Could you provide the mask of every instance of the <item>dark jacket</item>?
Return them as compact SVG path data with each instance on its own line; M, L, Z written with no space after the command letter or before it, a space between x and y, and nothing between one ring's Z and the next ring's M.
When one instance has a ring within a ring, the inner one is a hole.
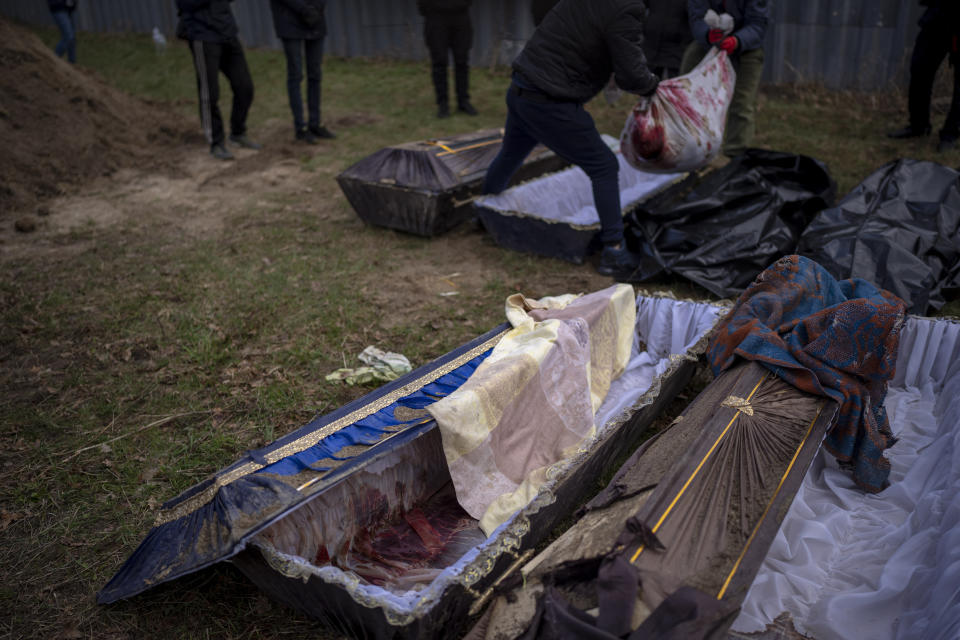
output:
M642 47L645 7L642 0L561 0L546 16L513 64L513 68L528 82L545 94L557 99L583 103L595 96L608 82L612 72L620 89L639 94L648 94L655 90L659 79L647 67Z
M956 0L922 0L920 4L928 7L920 19L918 24L923 28L929 28L953 34L960 32L960 3Z
M558 0L532 0L531 5L531 11L534 23L535 26L539 26L545 16L553 6L557 4Z
M686 4L675 0L646 0L648 12L644 30L644 51L649 65L656 68L680 69L683 52L693 37L690 29Z
M208 42L225 42L237 37L238 29L230 5L233 0L176 0L178 11L179 21L176 33L178 37L188 40L196 40Z
M432 16L446 16L466 14L469 10L471 4L471 0L417 0L417 7L420 15L427 17Z
M708 35L709 27L704 20L705 13L711 8L719 14L728 13L734 18L735 26L732 35L738 38L741 50L748 51L762 48L769 20L769 8L767 0L688 0L688 9L690 26L694 39L701 43L709 46Z
M75 11L77 0L47 0L50 13L62 11Z
M279 39L292 39L313 40L323 38L328 34L325 19L325 12L326 0L269 0L276 34ZM311 25L306 20L311 8L316 11L319 17L318 21Z

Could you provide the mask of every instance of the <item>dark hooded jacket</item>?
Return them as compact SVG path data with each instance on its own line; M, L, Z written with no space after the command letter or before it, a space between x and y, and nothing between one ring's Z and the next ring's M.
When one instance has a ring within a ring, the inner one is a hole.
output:
M647 66L642 46L645 9L643 0L561 0L546 16L513 64L513 69L522 76L523 81L555 99L583 103L595 96L608 82L613 72L617 85L623 90L643 95L655 90L658 80Z
M734 31L730 34L739 40L740 50L747 51L762 48L769 20L769 7L768 0L688 0L688 10L691 29L694 39L703 44L709 46L708 34L710 27L706 24L704 17L708 10L713 9L717 14L728 13L734 18Z
M686 3L675 0L646 0L648 11L646 22L644 26L644 49L648 64L655 68L679 69L686 46L692 40L687 11Z
M535 27L539 25L552 7L557 4L558 0L532 0L531 5L531 11Z
M459 15L464 14L468 12L471 4L471 0L417 0L417 7L420 15L427 17L437 17Z
M183 39L210 42L224 42L237 38L238 28L230 6L231 0L176 0L178 11L179 21L176 32L177 36Z
M326 0L270 0L270 4L276 36L281 39L314 40L322 38L327 35L325 16ZM312 25L307 23L304 16L312 9L319 13L319 21Z

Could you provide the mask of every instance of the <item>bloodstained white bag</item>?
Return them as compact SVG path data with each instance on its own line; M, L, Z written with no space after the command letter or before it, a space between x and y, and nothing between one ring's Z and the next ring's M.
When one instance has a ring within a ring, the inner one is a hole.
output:
M714 47L689 74L661 81L655 94L650 98L642 98L628 117L620 139L623 156L635 169L648 172L689 171L701 168L716 156L722 145L727 111L733 95L736 74L726 52Z

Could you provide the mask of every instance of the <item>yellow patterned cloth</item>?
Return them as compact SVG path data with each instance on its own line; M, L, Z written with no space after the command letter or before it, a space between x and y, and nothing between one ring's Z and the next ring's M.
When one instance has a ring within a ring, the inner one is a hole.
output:
M574 453L597 432L593 416L602 403L613 381L624 372L630 357L636 314L633 287L621 284L585 296L569 295L532 300L517 294L507 299L506 316L513 327L472 375L457 391L427 408L439 424L444 450L459 502L479 523L487 535L533 499L546 481L549 468Z

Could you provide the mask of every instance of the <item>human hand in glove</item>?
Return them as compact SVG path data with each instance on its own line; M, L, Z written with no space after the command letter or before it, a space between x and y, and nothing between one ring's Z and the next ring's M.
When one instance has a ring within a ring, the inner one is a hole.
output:
M736 52L739 47L739 40L734 36L729 36L720 41L717 46L721 49L725 51L728 55L732 55Z
M709 30L707 34L708 44L714 45L720 42L724 39L725 35L723 30L714 28Z
M322 19L322 15L319 9L311 5L306 6L301 15L303 22L309 27L314 27L318 25Z

